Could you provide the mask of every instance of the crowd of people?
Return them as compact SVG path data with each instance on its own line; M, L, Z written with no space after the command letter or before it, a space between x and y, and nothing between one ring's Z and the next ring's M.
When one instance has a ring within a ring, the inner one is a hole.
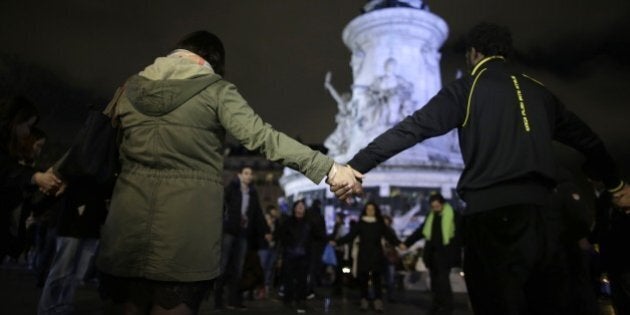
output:
M404 252L417 241L424 238L423 260L429 271L433 298L430 314L453 314L453 296L449 278L452 267L463 264L469 298L474 314L592 314L596 311L596 280L588 266L605 272L617 314L630 314L630 261L626 248L629 237L630 187L621 179L601 139L541 83L512 69L507 61L512 51L511 35L506 28L484 22L471 29L466 44L470 73L446 86L423 107L382 134L343 165L270 127L252 110L233 84L224 79L225 52L220 38L204 30L188 34L177 43L172 51L127 80L116 99L114 116L122 134L119 150L120 169L114 183L105 183L84 174L64 173L62 165L81 162L66 157L46 170L33 165L47 136L35 127L40 117L34 104L24 97L3 96L0 106L0 258L25 256L37 271L42 289L37 314L70 314L76 287L98 273L98 282L113 314L196 314L203 299L214 294L214 307L244 309L243 290L251 290L259 299L270 295L277 288L285 303L301 313L307 312L305 301L319 284L339 286L343 271L326 269L321 256L327 246L334 248L337 260L345 261L352 249L358 251L353 267L360 290L360 310L384 311L382 281L391 300L396 252ZM432 195L425 222L403 242L391 227L392 218L382 214L376 201L367 200L356 222L348 229L340 212L331 234L327 233L320 202L295 201L290 212L282 215L275 204L263 209L252 181L254 169L245 165L230 184L223 186L222 180L225 140L228 133L247 149L260 151L266 158L299 171L316 184L325 179L331 190L342 202L361 194L363 175L406 148L457 128L465 167L456 190L467 206L459 213L439 194ZM597 201L594 217L571 179L560 175L551 147L553 139L574 148L586 157L584 172L593 183ZM592 253L599 251L601 260L594 262ZM580 305L570 302L579 297Z

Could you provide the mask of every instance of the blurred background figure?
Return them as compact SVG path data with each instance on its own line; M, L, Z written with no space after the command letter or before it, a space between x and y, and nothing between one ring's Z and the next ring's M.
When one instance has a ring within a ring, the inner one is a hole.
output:
M378 312L383 312L384 308L382 298L382 288L381 284L382 274L385 267L385 260L380 239L384 238L391 244L397 247L401 243L391 229L386 226L377 204L373 202L368 202L364 207L362 212L360 221L352 228L348 234L332 242L335 245L341 245L352 242L357 237L361 238L358 247L357 271L358 279L361 290L360 310L364 311L369 308L369 295L370 283L373 290L373 303L374 309Z

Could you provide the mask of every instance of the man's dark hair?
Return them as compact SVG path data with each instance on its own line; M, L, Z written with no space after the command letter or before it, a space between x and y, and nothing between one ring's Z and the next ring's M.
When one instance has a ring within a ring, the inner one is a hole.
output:
M249 169L253 171L253 166L249 164L242 164L239 168L239 169L238 173L241 174L245 169Z
M192 52L204 58L212 67L216 74L224 76L225 56L225 50L222 41L215 35L207 31L201 30L189 34L183 37L177 44L175 48L178 49L184 49Z
M434 203L432 202L437 201L441 204L444 204L446 201L444 197L440 194L438 193L434 193L436 194L432 194L429 198L429 203Z
M498 55L507 57L511 54L513 50L511 33L507 27L502 26L495 24L485 22L478 24L471 29L467 35L466 42L466 48L467 52L471 48L475 48L476 51L488 56L493 56Z

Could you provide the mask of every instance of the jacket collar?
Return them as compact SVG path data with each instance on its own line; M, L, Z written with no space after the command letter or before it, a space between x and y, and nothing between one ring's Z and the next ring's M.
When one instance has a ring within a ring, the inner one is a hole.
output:
M476 64L471 72L471 75L474 76L478 74L482 68L487 68L488 64L494 61L500 61L498 60L505 62L505 57L498 55L494 55L496 56L490 56L483 59Z

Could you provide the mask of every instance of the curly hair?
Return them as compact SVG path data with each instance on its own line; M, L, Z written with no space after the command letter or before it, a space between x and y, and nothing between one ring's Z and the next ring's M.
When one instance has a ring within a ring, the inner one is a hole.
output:
M473 48L486 56L493 56L498 55L507 57L512 54L513 50L511 33L507 27L495 24L483 22L478 24L471 29L467 35L466 42L466 50Z

